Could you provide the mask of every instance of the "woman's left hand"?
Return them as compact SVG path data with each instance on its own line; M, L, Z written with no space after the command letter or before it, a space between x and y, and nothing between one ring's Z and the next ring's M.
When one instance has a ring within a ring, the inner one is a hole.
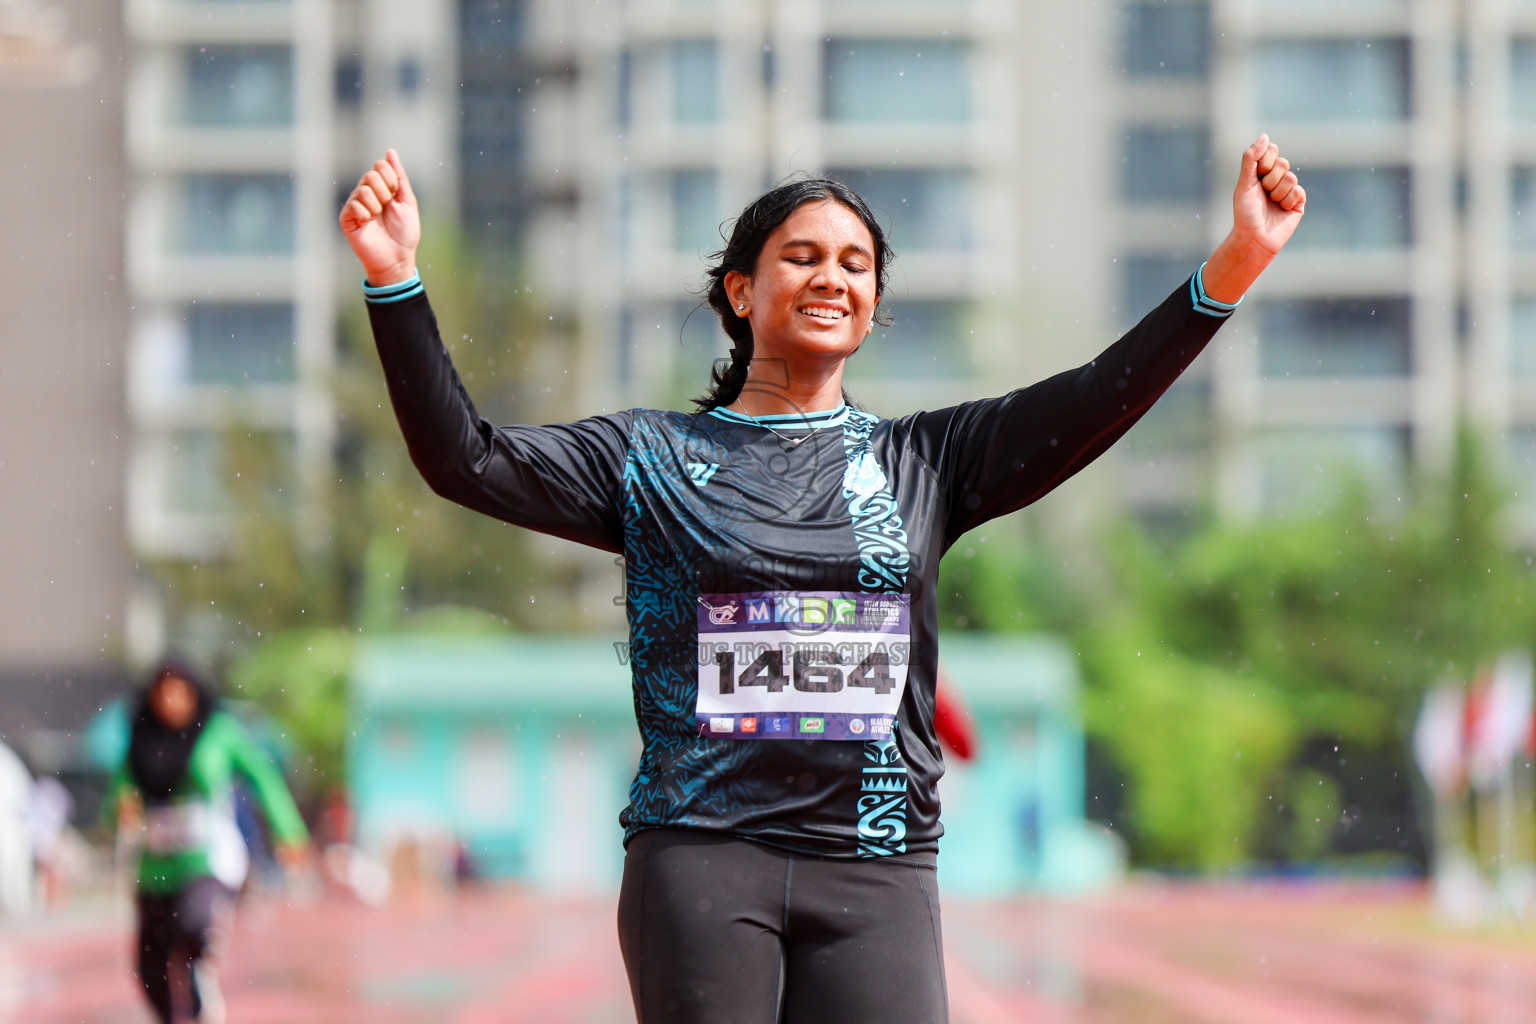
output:
M1263 134L1243 153L1233 199L1234 224L1233 229L1234 241L1247 242L1273 258L1292 236L1305 211L1306 194L1290 164L1267 134Z
M1234 222L1232 230L1216 249L1202 271L1203 286L1209 296L1222 302L1237 302L1292 236L1305 211L1306 195L1290 165L1264 133L1243 153L1233 199Z

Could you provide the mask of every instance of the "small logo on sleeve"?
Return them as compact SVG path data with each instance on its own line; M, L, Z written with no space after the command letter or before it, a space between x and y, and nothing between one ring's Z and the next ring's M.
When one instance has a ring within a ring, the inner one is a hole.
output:
M719 464L691 462L686 465L690 479L700 487L707 485L712 477L720 468Z

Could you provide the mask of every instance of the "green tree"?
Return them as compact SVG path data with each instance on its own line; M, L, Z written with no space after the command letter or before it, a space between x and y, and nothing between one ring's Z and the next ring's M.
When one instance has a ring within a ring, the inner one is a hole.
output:
M1071 638L1083 658L1086 727L1126 778L1132 854L1143 863L1216 869L1260 854L1297 859L1325 853L1343 791L1306 753L1343 744L1363 753L1351 770L1408 773L1405 734L1425 689L1445 677L1464 679L1505 649L1536 643L1536 581L1527 556L1511 544L1504 487L1483 445L1465 431L1448 474L1423 480L1412 508L1382 509L1358 482L1338 502L1311 515L1246 522L1210 522L1179 543L1157 544L1132 522L1114 526L1101 546L1099 568L1079 556L1075 571L1063 571L1062 552L1036 536L1027 545L963 540L947 558L941 580L942 623L948 628L1051 629ZM988 528L994 535L1014 527L1003 522Z

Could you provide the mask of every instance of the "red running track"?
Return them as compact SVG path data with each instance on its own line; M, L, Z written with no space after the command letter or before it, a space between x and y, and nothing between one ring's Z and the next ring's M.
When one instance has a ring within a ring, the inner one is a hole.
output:
M1087 903L945 901L945 924L953 1024L1193 1024L1536 1024L1536 931L1471 936L1435 927L1416 888L1405 887L1173 885L1130 888ZM614 928L612 898L556 899L512 889L492 889L381 912L330 900L301 907L252 902L243 908L224 975L231 1024L633 1024ZM0 927L0 1024L150 1024L130 975L128 921L120 911L72 921Z

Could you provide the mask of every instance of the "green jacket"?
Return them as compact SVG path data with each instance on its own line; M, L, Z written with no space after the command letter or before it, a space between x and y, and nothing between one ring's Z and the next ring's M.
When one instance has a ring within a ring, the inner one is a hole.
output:
M145 808L145 841L139 855L138 886L145 893L176 892L196 878L222 875L215 868L220 851L238 838L233 823L234 776L237 772L249 780L272 832L280 842L292 844L307 842L307 831L283 779L267 753L253 742L241 723L230 714L220 711L211 716L194 745L185 777L168 805ZM125 761L113 775L106 804L109 822L115 827L121 796L138 790Z

